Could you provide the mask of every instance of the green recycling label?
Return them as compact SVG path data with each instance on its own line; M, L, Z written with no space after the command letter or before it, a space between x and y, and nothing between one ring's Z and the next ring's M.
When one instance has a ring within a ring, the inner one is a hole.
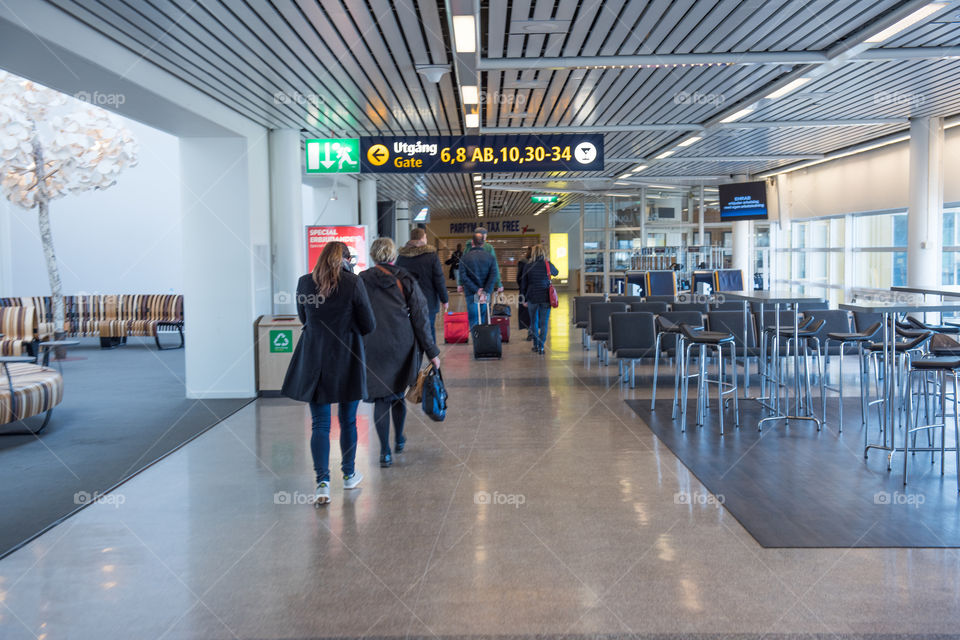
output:
M306 173L334 174L355 173L360 173L360 142L358 138L348 139L310 139L305 142L306 158Z
M272 329L269 331L270 349L270 353L288 353L293 351L293 331L289 329L276 330Z

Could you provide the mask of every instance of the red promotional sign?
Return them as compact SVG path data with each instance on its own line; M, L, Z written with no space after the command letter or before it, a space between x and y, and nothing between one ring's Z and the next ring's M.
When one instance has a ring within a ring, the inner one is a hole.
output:
M310 226L306 227L307 237L307 270L311 271L323 249L329 242L337 241L342 242L350 248L351 255L357 256L356 274L370 267L367 240L367 228L364 224L358 226Z

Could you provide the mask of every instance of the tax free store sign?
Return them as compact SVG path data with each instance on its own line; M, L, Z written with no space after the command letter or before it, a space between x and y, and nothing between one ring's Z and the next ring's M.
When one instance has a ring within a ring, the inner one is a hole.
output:
M603 150L603 136L598 134L572 135L438 136L367 137L348 139L313 139L306 142L306 173L447 173L565 171L602 171L604 167Z

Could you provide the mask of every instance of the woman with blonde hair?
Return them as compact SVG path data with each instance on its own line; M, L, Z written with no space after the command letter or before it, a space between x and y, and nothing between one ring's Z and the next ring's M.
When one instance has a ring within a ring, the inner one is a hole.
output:
M524 269L521 281L521 293L530 315L530 329L534 337L533 351L543 354L547 337L550 310L549 287L551 283L550 278L558 275L557 269L547 261L545 248L541 243L532 247L530 260Z
M356 417L359 401L366 396L366 375L363 336L375 330L375 318L363 281L353 273L349 248L343 242L330 242L323 249L312 272L301 277L297 287L297 308L303 331L294 351L282 388L283 396L309 403L312 417L312 431L310 443L317 483L314 503L320 505L330 503L330 473L329 469L331 406L337 402L340 432L341 467L345 489L356 489L363 477L355 468L357 441Z
M390 467L393 462L390 445L390 420L392 415L395 432L395 450L398 454L404 450L406 439L403 432L406 414L404 395L408 387L415 383L424 352L438 370L440 368L439 351L432 336L429 319L428 303L416 279L407 271L394 265L398 255L394 242L388 238L379 238L373 242L370 251L375 266L359 274L370 296L376 319L376 329L364 337L368 385L365 400L374 404L374 420L380 443L380 467Z

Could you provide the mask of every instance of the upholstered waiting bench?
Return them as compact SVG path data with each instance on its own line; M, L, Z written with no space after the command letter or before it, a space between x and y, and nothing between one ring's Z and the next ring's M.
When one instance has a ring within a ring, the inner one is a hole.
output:
M0 431L0 435L38 434L49 422L53 408L61 402L63 395L63 381L61 375L56 370L25 362L29 357L1 357L0 362L0 425L4 425L46 413L42 424L37 428L24 431L10 432Z

